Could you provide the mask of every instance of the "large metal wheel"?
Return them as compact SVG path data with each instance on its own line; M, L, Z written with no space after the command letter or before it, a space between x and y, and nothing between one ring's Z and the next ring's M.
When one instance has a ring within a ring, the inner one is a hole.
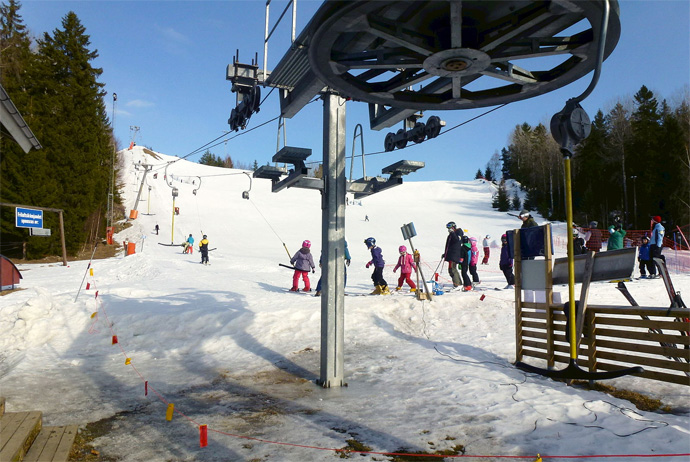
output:
M419 110L462 109L491 106L530 98L562 87L578 79L594 69L604 4L602 0L573 1L569 0L533 1L446 0L438 1L326 1L322 7L322 14L309 46L309 59L313 70L324 83L351 99L395 107ZM621 34L618 0L610 0L611 7L605 49L606 58L615 47Z

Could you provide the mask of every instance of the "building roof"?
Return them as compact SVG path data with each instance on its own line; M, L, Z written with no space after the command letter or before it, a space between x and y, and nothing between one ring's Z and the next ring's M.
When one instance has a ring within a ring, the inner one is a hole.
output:
M19 112L7 93L4 88L0 84L0 123L9 133L12 138L17 142L27 154L32 148L37 150L43 148Z

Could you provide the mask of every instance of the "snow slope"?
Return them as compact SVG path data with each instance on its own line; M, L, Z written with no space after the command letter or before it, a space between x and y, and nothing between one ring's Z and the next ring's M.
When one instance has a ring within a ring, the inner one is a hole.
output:
M347 387L324 390L314 384L320 368L320 298L287 292L293 272L278 266L297 250L304 239L310 239L316 260L320 249L320 197L316 191L289 189L273 195L269 180L252 180L249 202L240 196L251 184L244 172L178 161L166 171L179 193L174 206L181 208L171 237L172 193L164 181L165 154L157 161L138 147L124 152L123 193L128 210L133 207L143 169L134 167L139 161L157 164L144 187L137 220L115 238L136 242L136 254L92 262L93 276L88 275L86 260L60 265L21 265L23 289L0 298L0 393L7 398L8 411L41 409L46 425L84 424L100 420L105 433L94 442L103 456L126 461L331 461L350 439L361 442L376 452L437 451L463 444L466 455L496 456L533 456L690 453L690 414L688 387L629 377L606 382L657 397L674 409L674 415L639 411L630 402L525 373L512 366L515 357L513 291L493 291L506 283L498 267L498 248L493 248L490 265L479 267L483 291L472 293L451 292L423 304L409 294L346 298L345 359ZM384 276L393 288L397 278L392 272L402 240L400 226L413 221L418 234L413 243L420 250L428 279L437 267L446 237L445 223L453 220L478 239L489 233L495 241L506 229L519 226L518 220L490 208L491 185L480 181L407 183L347 206L346 233L353 262L348 269L347 293L364 294L372 290L365 237L375 236L388 263ZM668 304L661 280L635 281L628 285L641 305ZM198 244L203 231L210 239L210 266L199 265L199 254L183 255L180 248L159 245L180 242L192 232ZM606 305L627 303L610 283L593 283L589 296ZM675 287L686 295L690 290L690 274L674 274ZM208 425L208 447L199 448L199 424ZM382 455L364 454L358 460L390 460ZM165 418L168 402L177 411L169 423ZM76 294L85 275L91 289ZM554 224L556 237L563 237L563 225ZM319 273L310 276L315 288Z

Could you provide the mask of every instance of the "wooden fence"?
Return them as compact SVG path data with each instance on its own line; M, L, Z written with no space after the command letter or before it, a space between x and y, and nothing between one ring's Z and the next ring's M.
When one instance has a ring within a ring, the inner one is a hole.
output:
M575 273L576 281L581 283L579 300L577 304L577 346L578 364L592 372L617 370L641 365L645 370L640 376L651 379L690 386L690 311L686 308L619 306L588 304L589 287L592 281L631 277L635 260L635 252L631 248L617 251L603 252L597 255L593 252L576 258ZM566 335L566 315L563 304L554 303L553 284L562 281L567 259L553 260L549 225L545 225L543 247L537 260L522 260L521 230L514 230L514 243L516 280L515 299L516 345L516 361L525 362L524 357L534 358L546 361L546 368L555 368L556 363L568 364L570 360L570 344ZM523 301L523 289L538 289L542 291L543 302Z
M585 313L583 336L578 351L578 364L592 372L615 370L638 365L644 367L645 371L641 376L646 378L690 386L690 324L687 319L688 310L682 308L632 307L597 305L589 304ZM517 361L523 361L523 357L537 358L546 361L546 366L552 368L557 363L567 364L569 360L569 343L565 334L566 319L562 305L548 305L544 303L521 302L520 320L516 320L517 332Z

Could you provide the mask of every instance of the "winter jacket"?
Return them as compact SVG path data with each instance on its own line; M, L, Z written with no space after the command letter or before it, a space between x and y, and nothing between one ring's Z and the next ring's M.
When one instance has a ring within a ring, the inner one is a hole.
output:
M574 247L574 254L577 255L585 254L587 251L584 240L582 237L574 237L573 241Z
M204 253L208 252L208 247L209 241L206 239L202 239L199 244L199 248L200 252Z
M297 270L302 271L307 271L315 269L315 266L312 255L309 248L304 247L295 253L290 262Z
M507 266L512 267L513 265L513 259L510 254L509 248L507 244L504 244L501 249L500 259L499 264L500 267Z
M410 274L413 270L417 268L414 262L413 255L408 253L404 253L406 254L400 256L396 265L393 270L394 273L399 268L401 268L401 273L406 274Z
M344 256L347 264L348 263L349 264L351 257L349 251L347 242L345 242L344 247ZM319 260L319 265L323 264L322 263L322 261L323 253L321 252Z
M375 246L372 246L370 250L371 251L372 259L371 261L367 263L367 267L368 266L372 264L376 267L381 267L382 269L385 265L385 262L382 256L382 251L379 247Z
M638 255L638 260L641 261L647 261L651 260L650 249L650 247L648 243L640 245Z
M623 248L623 238L626 234L626 231L622 229L616 230L613 226L609 228L610 235L607 246L607 250L615 250Z
M585 237L586 243L586 248L589 250L598 251L602 248L601 237L601 231L597 229L592 229L587 232Z
M479 253L477 245L477 239L473 237L470 238L471 247L471 251L470 266L476 266L478 262Z
M447 261L457 263L460 261L461 242L460 239L464 234L462 229L456 229L456 231L449 233L446 242L446 250L443 256L444 260Z
M464 244L461 244L460 254L460 258L459 262L469 264L471 257L471 244L468 242Z
M663 247L663 240L665 232L664 226L660 223L656 223L653 228L652 231L649 244L651 246Z
M482 244L484 248L486 248L490 247L490 244L489 239L485 238L484 240L483 238L483 242Z
M194 238L192 236L188 236L190 237L187 239L187 243L188 242L190 246L193 246L194 242Z
M530 215L528 219L522 223L521 229L526 228L535 227L539 226L533 217Z

